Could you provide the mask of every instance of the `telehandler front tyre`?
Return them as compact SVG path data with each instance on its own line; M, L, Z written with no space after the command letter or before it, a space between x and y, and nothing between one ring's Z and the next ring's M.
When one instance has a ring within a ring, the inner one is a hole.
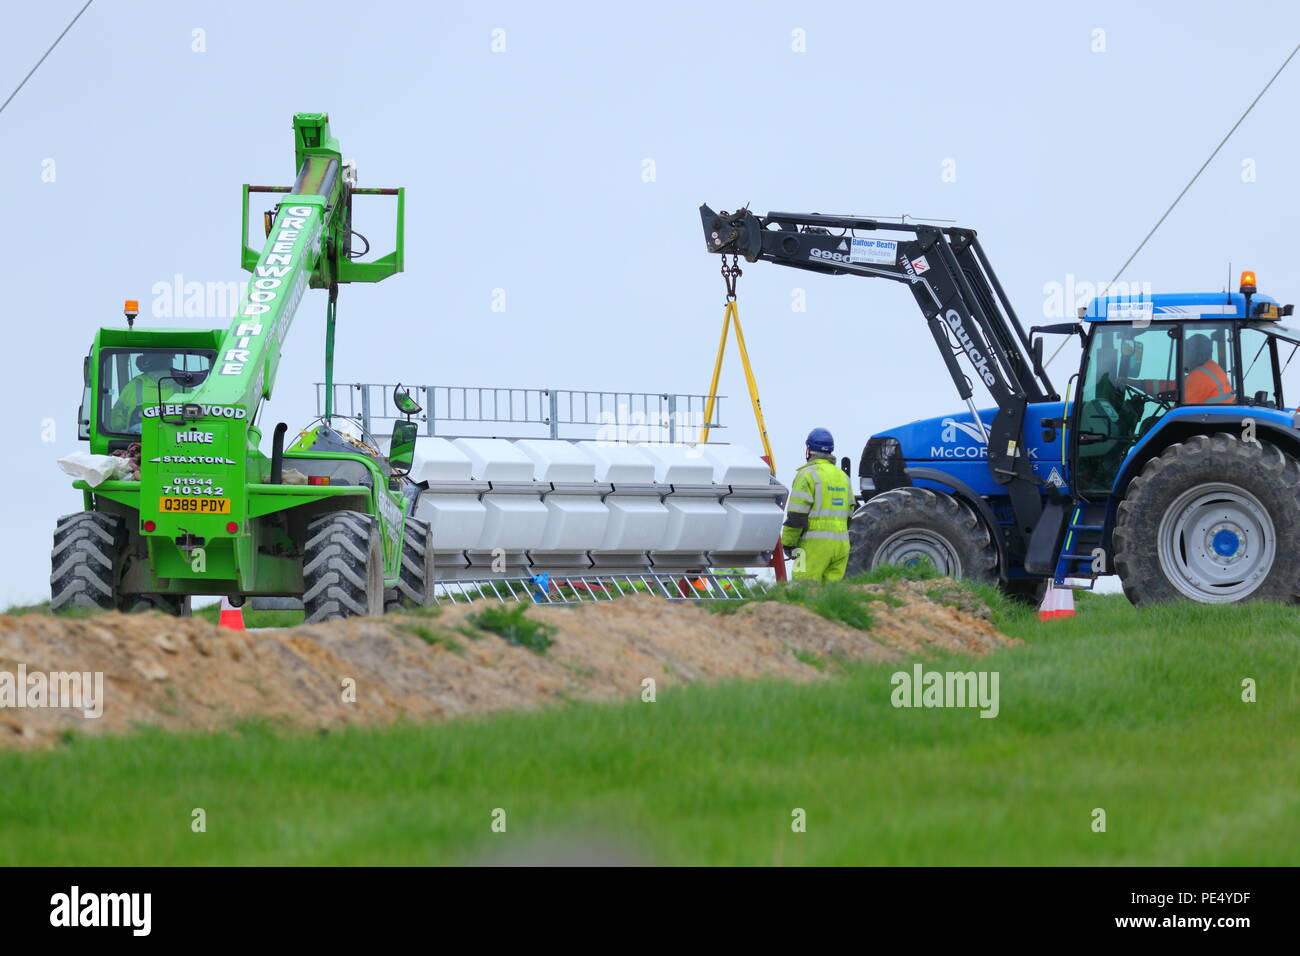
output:
M1147 463L1127 489L1118 508L1113 538L1115 567L1129 600L1137 606L1189 599L1203 603L1233 603L1248 600L1291 601L1300 585L1300 463L1274 445L1258 441L1246 442L1230 434L1199 435L1173 445Z
M353 511L336 511L315 518L308 526L303 568L304 588L303 601L307 623L316 623L350 617L382 614L384 587L384 564L378 524L371 515Z
M121 517L100 512L84 511L59 518L53 538L50 608L55 612L71 610L115 610L118 605L117 585L125 540L125 528Z
M431 603L433 590L432 571L432 541L431 526L427 523L407 516L404 526L400 577L397 586L385 590L385 614L407 608L424 606Z
M850 576L870 571L885 565L911 566L928 561L940 575L990 583L996 578L997 554L987 528L973 510L950 494L918 487L894 488L868 499L851 519L849 529L851 548L846 574Z

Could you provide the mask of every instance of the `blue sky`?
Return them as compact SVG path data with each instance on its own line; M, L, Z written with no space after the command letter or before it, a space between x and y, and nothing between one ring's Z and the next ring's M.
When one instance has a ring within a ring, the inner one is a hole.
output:
M706 388L722 312L717 259L704 253L696 206L952 218L977 230L1024 320L1040 322L1053 285L1109 279L1300 37L1300 12L1291 4L1150 3L1038 4L599 4L174 3L96 1L0 118L6 223L0 242L8 306L9 373L1 386L13 428L8 466L0 476L8 546L0 552L0 603L37 601L47 594L49 540L56 517L81 505L53 461L73 449L82 357L97 326L120 323L121 300L136 297L148 311L157 282L238 280L239 184L292 181L292 113L327 110L346 154L357 159L362 186L408 186L406 274L379 285L344 288L340 300L338 379L699 392ZM854 458L872 431L960 407L909 294L896 284L814 276L757 263L739 280L742 315L782 476L788 480L810 427L824 425ZM1222 289L1231 265L1258 271L1262 290L1285 302L1300 297L1296 241L1299 66L1291 65L1124 277L1162 291ZM310 293L299 312L264 421L308 422L321 365L324 293ZM81 5L79 0L52 0L11 8L0 44L0 83L6 96ZM723 381L730 441L757 445L734 352ZM357 224L382 249L389 220L378 214ZM1065 352L1052 369L1060 383L1076 356ZM494 289L505 289L506 312L492 311ZM219 317L157 322L225 325ZM807 311L790 308L802 288Z

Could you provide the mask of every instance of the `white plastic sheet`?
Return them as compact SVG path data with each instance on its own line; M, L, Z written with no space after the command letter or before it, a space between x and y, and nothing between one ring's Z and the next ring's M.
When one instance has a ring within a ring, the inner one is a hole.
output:
M128 459L114 456L93 454L85 452L77 452L59 459L57 464L64 473L74 478L85 480L92 488L108 480L128 478L132 475L131 463Z

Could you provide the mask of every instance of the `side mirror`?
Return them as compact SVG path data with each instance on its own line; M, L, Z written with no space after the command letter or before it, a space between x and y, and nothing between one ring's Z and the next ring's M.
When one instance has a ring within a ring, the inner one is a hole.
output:
M413 398L408 390L404 390L400 384L394 387L393 400L398 411L404 415L408 416L412 416L421 412L422 408Z
M87 355L83 362L83 398L77 414L78 432L78 439L88 441L90 437L89 416L92 404L91 381L91 356Z
M402 476L408 475L413 465L416 441L419 429L418 423L409 420L395 421L389 447L388 463L395 474Z

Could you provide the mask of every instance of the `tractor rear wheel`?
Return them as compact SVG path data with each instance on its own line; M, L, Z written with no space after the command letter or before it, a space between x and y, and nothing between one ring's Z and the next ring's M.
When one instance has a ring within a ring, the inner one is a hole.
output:
M118 605L117 583L125 538L124 523L120 517L100 512L84 511L59 518L53 538L50 608L55 612L75 609L96 610L114 610Z
M432 545L431 527L428 523L407 517L404 524L400 576L398 586L385 590L385 612L389 613L403 608L424 606L430 603L432 595L432 581L430 561Z
M1300 564L1294 557L1300 550L1300 464L1273 444L1242 441L1231 434L1200 435L1173 445L1147 463L1128 488L1118 509L1114 535L1114 564L1129 599L1135 606L1188 599L1204 603L1232 603L1247 600L1290 601L1300 588Z
M377 521L368 514L352 511L337 511L315 518L308 526L303 568L304 586L303 601L307 624L356 616L377 615L383 612L384 582L384 562Z
M988 582L996 577L997 555L988 530L973 510L951 495L926 488L901 487L876 495L863 504L850 521L851 550L847 570L848 575L863 573L885 565L912 566L927 560L943 576Z

